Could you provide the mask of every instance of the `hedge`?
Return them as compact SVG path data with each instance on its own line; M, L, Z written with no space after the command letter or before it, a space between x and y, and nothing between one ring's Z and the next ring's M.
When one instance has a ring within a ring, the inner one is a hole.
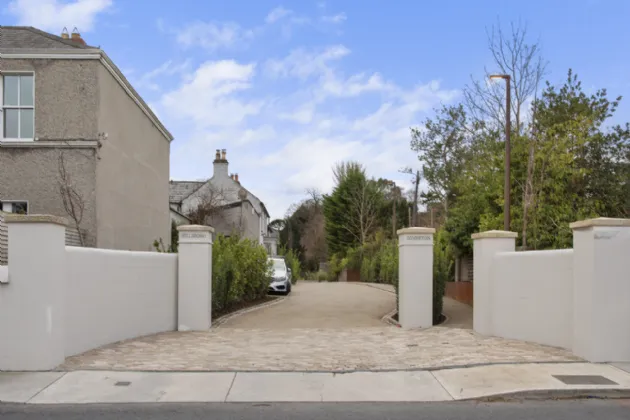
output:
M272 265L268 258L265 248L256 242L249 239L240 239L236 237L226 237L218 234L213 245L212 268L212 310L213 314L226 312L236 305L264 298L267 294L272 275Z

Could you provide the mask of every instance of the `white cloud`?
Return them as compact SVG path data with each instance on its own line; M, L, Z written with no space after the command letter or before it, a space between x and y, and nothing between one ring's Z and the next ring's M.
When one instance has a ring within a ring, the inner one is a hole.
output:
M97 15L106 11L112 6L113 0L76 0L72 1L48 0L13 0L8 5L8 12L16 17L18 21L17 25L27 25L36 27L54 33L61 33L62 28L67 27L70 31L76 26L80 32L88 32L93 29Z
M162 106L176 117L193 120L200 127L236 125L244 121L247 116L258 114L262 106L262 101L252 101L242 100L234 96L239 92L249 89L255 72L255 64L240 64L232 60L205 62L177 89L167 93L161 99Z
M268 24L274 23L292 14L292 11L284 8L280 6L281 7L277 7L270 12L267 16L265 20Z
M322 21L327 23L338 24L342 23L347 20L347 17L345 13L342 12L335 15L330 15L322 16L321 19Z
M278 60L271 59L266 62L266 71L268 75L278 77L297 77L301 79L305 79L311 76L320 74L329 71L328 62L335 60L339 60L350 53L349 49L342 45L335 45L327 48L319 52L310 52L304 49L297 49L293 51L285 58Z
M177 42L186 48L194 46L199 46L210 51L232 48L239 44L246 43L254 37L254 31L245 29L233 22L206 22L196 21L183 28L175 30L166 30L168 32L176 35Z
M133 80L132 84L137 88L144 88L155 91L161 91L160 84L155 80L161 77L170 76L177 74L183 74L189 70L191 64L190 59L180 63L174 63L173 60L168 60L158 67L148 72L143 74L140 78ZM124 73L129 75L133 74L133 70Z
M436 105L454 100L459 93L455 90L444 89L437 80L412 86L402 86L378 73L361 72L346 74L340 70L340 61L351 52L345 46L337 45L316 50L298 49L281 58L264 62L264 71L275 78L256 78L256 64L231 61L206 62L182 82L180 86L162 97L160 111L189 129L189 135L174 143L172 170L175 178L197 179L211 176L214 149L227 148L231 172L238 172L243 185L263 200L274 218L282 216L290 204L303 198L305 189L313 187L327 193L333 187L332 166L338 162L351 159L362 162L371 176L400 180L404 187L411 188L410 181L397 171L406 166L419 167L417 157L409 148L410 126L418 125ZM291 78L297 79L301 83L292 83Z

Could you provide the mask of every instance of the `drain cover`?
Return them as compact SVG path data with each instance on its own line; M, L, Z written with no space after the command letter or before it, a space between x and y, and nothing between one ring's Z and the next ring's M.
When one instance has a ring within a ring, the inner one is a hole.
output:
M128 386L132 383L128 381L119 381L117 382L116 382L114 386Z
M568 385L618 385L617 383L603 376L597 375L551 375L555 378L564 383Z

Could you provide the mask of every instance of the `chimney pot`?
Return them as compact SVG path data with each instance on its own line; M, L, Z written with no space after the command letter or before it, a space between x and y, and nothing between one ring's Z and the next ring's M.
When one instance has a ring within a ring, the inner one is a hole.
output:
M239 181L239 178L238 173L235 173L234 175L234 179L237 183L241 183Z
M85 41L82 38L76 27L75 27L71 35L71 41L84 45L86 45Z
M220 150L218 149L216 149L215 158L216 160L220 160L221 156L220 155Z
M222 149L221 152L221 158L222 160L226 160L226 149Z
M70 37L68 31L66 27L64 27L61 34L61 38L68 40Z

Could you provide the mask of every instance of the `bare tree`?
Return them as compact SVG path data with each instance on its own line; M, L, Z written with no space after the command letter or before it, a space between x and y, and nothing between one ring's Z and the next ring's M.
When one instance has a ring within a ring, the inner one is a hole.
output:
M73 183L66 166L65 155L64 151L60 151L58 158L58 188L66 214L70 217L75 229L77 230L80 243L82 247L85 246L85 233L82 228L81 225L85 208L85 200Z
M535 152L537 145L536 132L525 133L523 119L528 101L535 103L535 98L542 79L547 72L547 62L543 60L541 53L541 47L539 42L528 43L528 27L520 22L510 25L511 31L507 34L501 29L500 22L487 31L489 49L493 57L494 65L492 72L485 68L485 76L483 81L471 79L471 84L466 86L464 94L469 111L479 119L493 121L496 126L503 128L505 120L505 93L503 84L494 84L488 83L490 74L500 73L509 75L511 80L511 107L515 124L515 133L524 137L528 144L528 157L526 177L523 187L523 204L522 245L527 248L527 230L529 211L534 205L533 178L534 174ZM535 108L531 116L532 122L535 117ZM529 124L533 131L535 124Z
M361 245L365 244L369 236L376 224L378 212L376 187L372 181L366 179L361 184L350 190L349 194L350 210L350 214L348 220L348 225L343 227L354 236Z
M510 76L512 89L511 102L511 107L515 121L514 127L517 134L521 134L522 124L522 117L527 101L533 98L543 77L546 73L547 64L541 56L541 47L539 42L528 43L528 26L519 22L510 24L510 33L504 33L499 22L487 31L488 47L493 57L494 64L492 69L484 68L484 78L480 80L474 79L471 75L471 83L464 88L464 96L469 112L479 120L489 120L493 122L499 127L503 127L505 120L505 98L504 83L489 83L490 74L506 74Z
M193 199L194 203L193 208L186 214L193 224L206 225L213 219L221 216L223 207L226 203L225 195L223 190L216 187L207 181L199 190Z
M302 204L306 212L306 218L300 238L300 244L304 250L304 255L307 260L317 260L318 262L325 261L327 254L327 248L325 226L325 219L323 211L323 195L316 189L307 189L308 198Z

